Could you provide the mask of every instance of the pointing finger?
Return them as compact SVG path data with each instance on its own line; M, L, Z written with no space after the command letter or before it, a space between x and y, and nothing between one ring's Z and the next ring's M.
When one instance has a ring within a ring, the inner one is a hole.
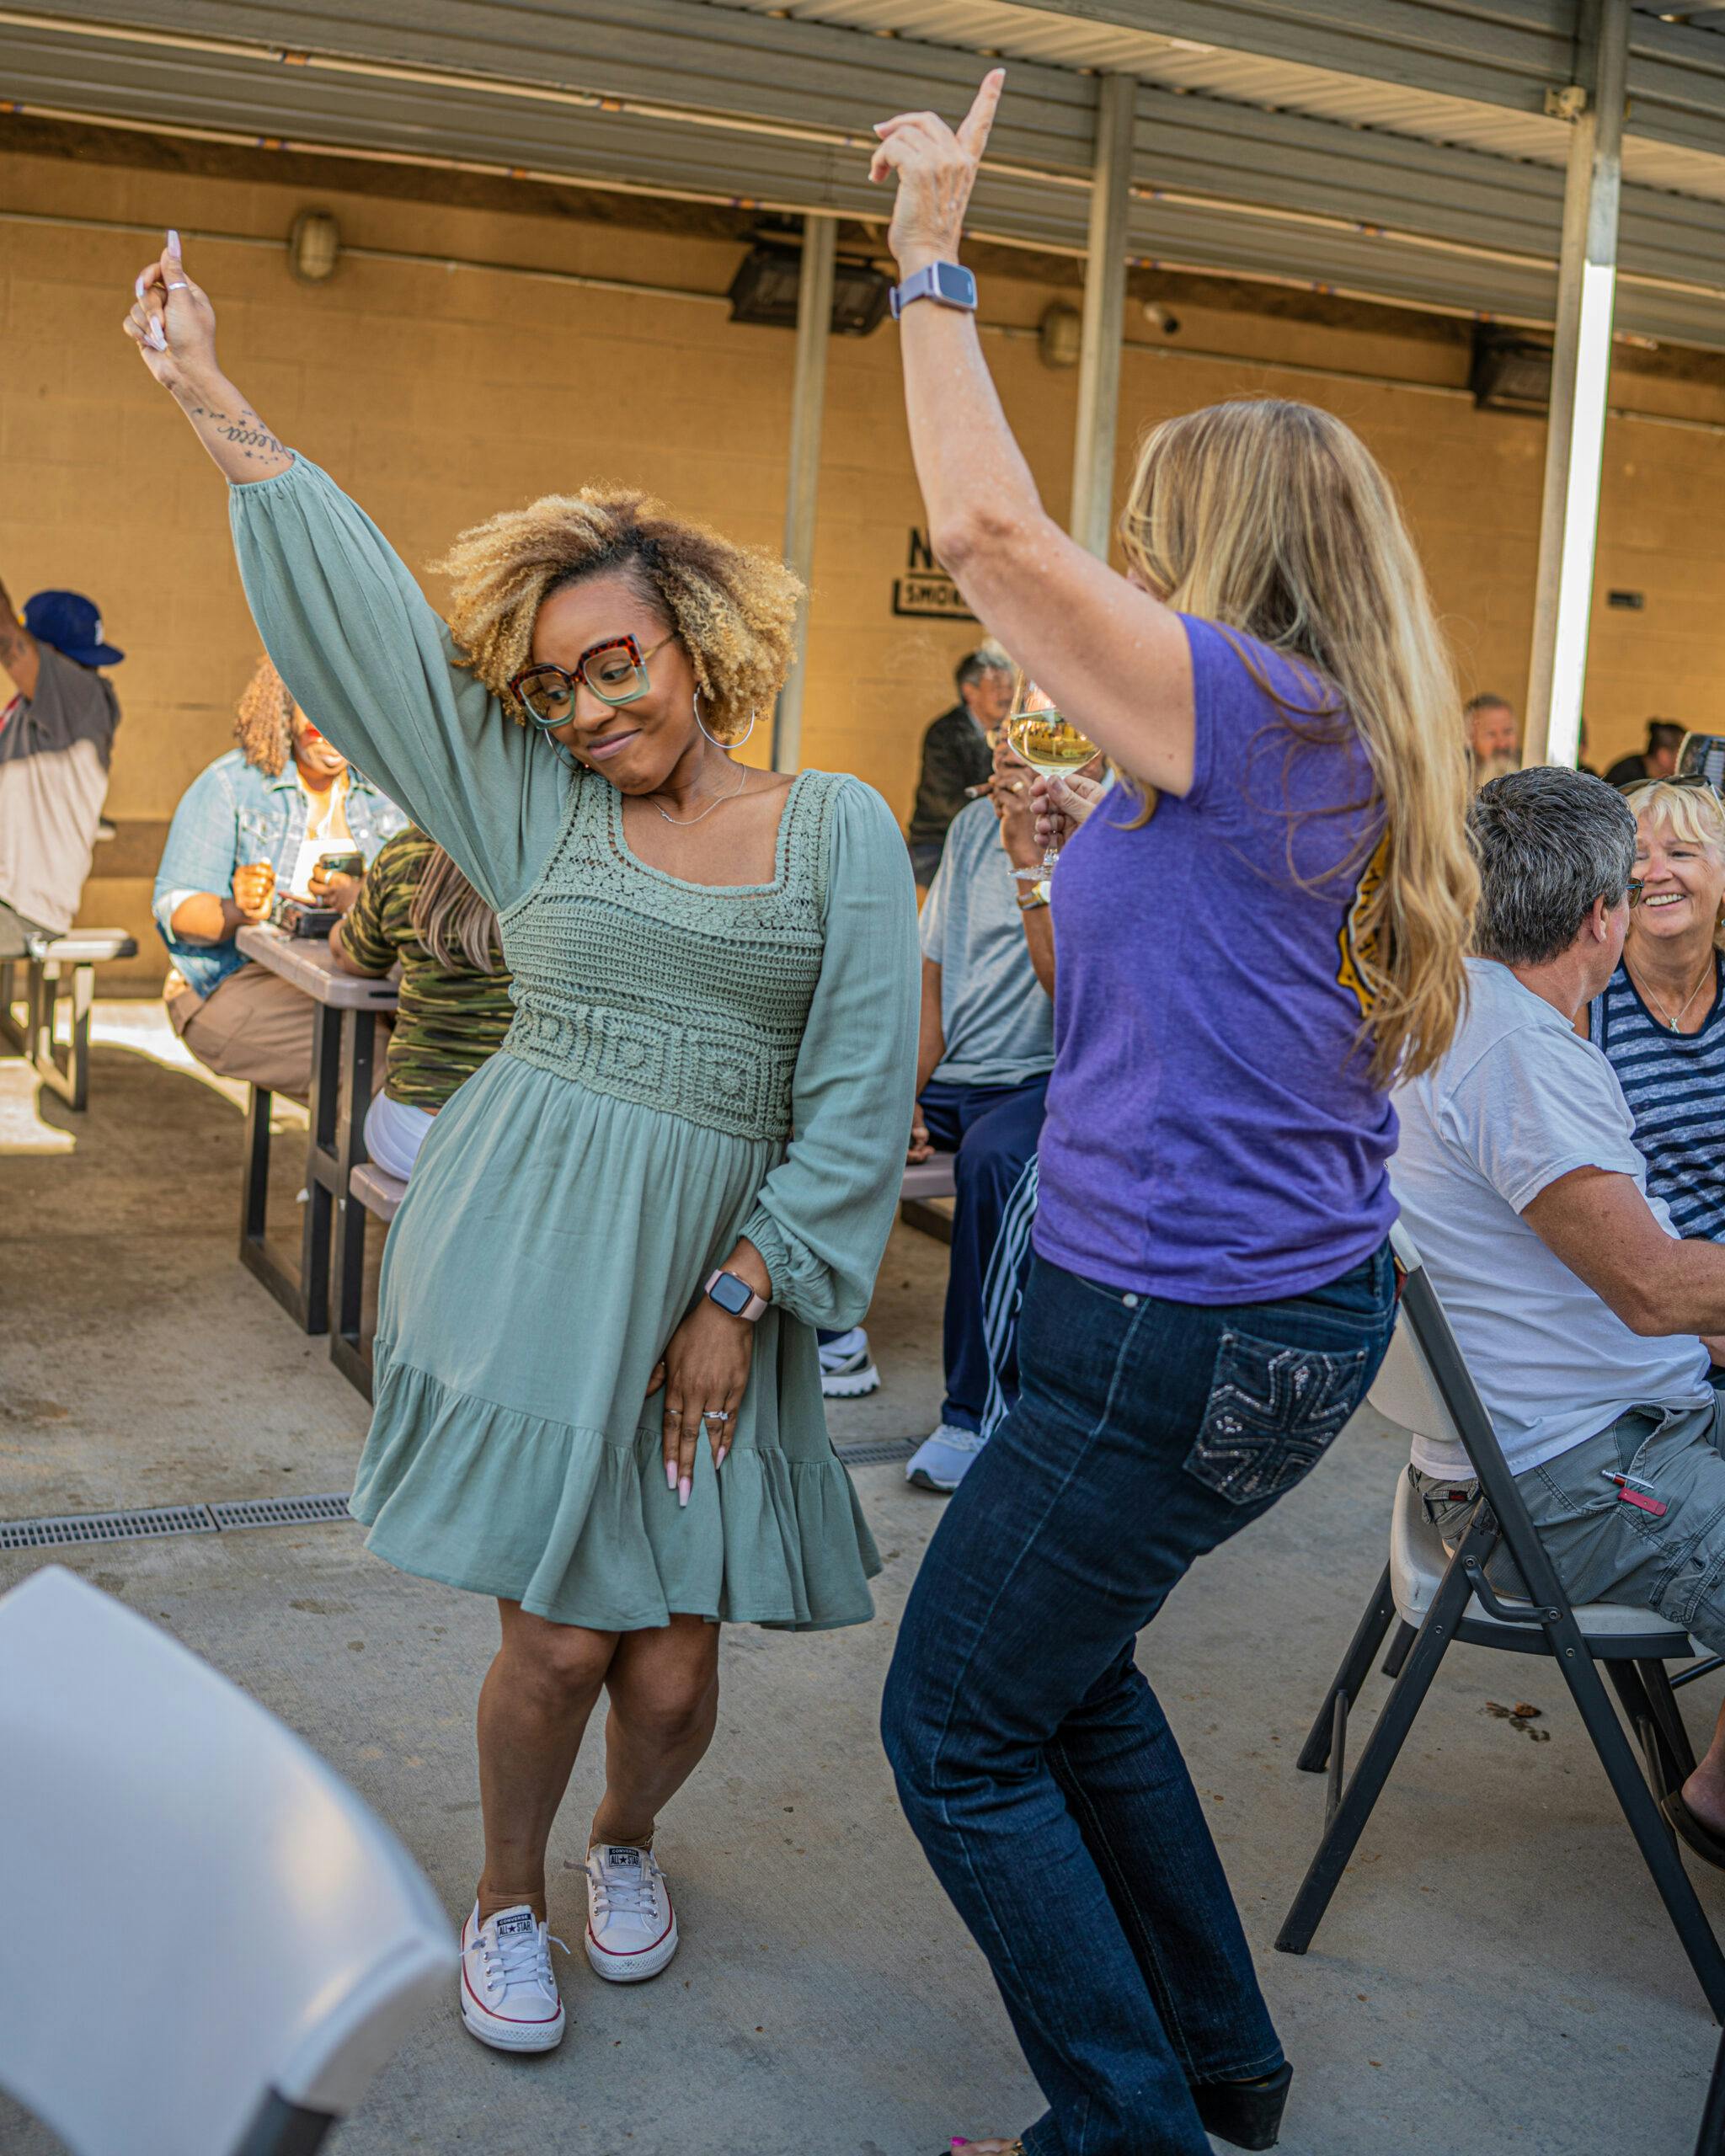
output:
M987 142L1005 82L1005 69L996 67L983 78L969 111L957 130L958 140L972 158L980 160Z

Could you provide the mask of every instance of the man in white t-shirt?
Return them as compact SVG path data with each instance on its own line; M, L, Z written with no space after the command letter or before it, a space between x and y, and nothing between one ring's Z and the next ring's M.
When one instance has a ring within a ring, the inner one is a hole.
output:
M1505 776L1483 787L1469 815L1482 883L1466 1013L1438 1068L1397 1091L1401 1138L1391 1182L1544 1545L1574 1601L1614 1599L1650 1608L1725 1652L1725 1397L1712 1383L1712 1358L1725 1353L1725 1246L1677 1237L1663 1201L1648 1198L1631 1116L1610 1064L1573 1027L1621 955L1632 898L1635 819L1616 792L1595 777L1548 766ZM1706 1758L1665 1809L1673 1826L1700 1855L1725 1869L1725 1712ZM1418 1436L1410 1470L1429 1516L1453 1545L1478 1494L1464 1452Z
M39 592L28 601L20 621L0 584L0 663L18 691L10 699L0 690L0 959L17 958L44 947L72 926L88 873L107 788L113 737L120 714L115 691L97 670L119 664L125 654L104 641L100 616L93 600L64 590Z

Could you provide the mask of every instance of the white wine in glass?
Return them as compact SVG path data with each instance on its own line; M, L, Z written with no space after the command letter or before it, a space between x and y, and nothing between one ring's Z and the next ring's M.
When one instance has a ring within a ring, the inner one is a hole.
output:
M1006 723L1008 744L1023 761L1048 776L1071 773L1091 761L1100 753L1093 742L1069 718L1042 697L1042 692L1032 689L1026 707L1013 713ZM1058 837L1050 839L1043 861L1038 867L1014 871L1017 879L1039 884L1045 883L1057 862L1060 851Z

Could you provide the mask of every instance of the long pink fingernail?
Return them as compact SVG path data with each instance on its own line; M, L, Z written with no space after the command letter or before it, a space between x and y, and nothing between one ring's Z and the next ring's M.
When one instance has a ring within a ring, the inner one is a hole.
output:
M723 1467L730 1448L728 1443L720 1449L717 1455L715 1464L715 1471Z
M686 1508L692 1492L692 1479L685 1476L678 1483L678 1491L680 1508Z
M167 232L167 237L168 251L178 258L182 252L179 237L176 229L169 228Z
M665 1465L668 1490L675 1490L677 1486L677 1473L676 1463L667 1460Z

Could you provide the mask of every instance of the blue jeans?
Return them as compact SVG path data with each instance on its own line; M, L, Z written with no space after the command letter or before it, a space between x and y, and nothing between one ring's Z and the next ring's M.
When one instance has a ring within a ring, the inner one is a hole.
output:
M1387 1347L1395 1305L1388 1246L1333 1283L1291 1300L1219 1309L1124 1294L1035 1259L1020 1325L1020 1400L950 1501L911 1594L886 1687L883 1732L905 1812L937 1875L985 1954L1049 2110L1024 2137L1033 2156L1209 2156L1188 2086L1274 2072L1283 2057L1203 1810L1161 1707L1135 1660L1135 1639L1195 1559L1255 1519L1314 1466L1365 1394Z
M945 1397L941 1421L972 1432L980 1430L990 1397L991 1367L985 1325L985 1284L1006 1207L1039 1139L1049 1079L1047 1074L1017 1086L981 1086L930 1081L918 1099L932 1144L954 1154L955 1203L943 1328ZM1007 1371L1004 1379L1010 1385L1017 1373Z

